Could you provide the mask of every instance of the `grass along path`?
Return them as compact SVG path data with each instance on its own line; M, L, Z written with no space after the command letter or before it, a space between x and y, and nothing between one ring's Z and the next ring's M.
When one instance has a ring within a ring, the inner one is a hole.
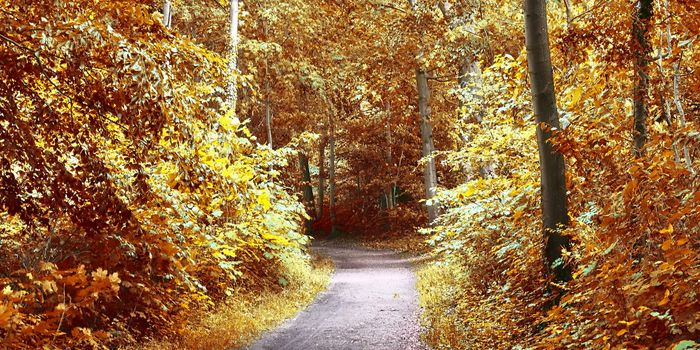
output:
M315 256L310 269L306 264L289 264L298 268L293 271L287 271L293 281L281 293L266 292L255 294L246 294L234 296L229 302L220 306L215 310L202 315L202 319L193 321L181 339L173 342L165 341L152 342L136 349L151 350L180 350L184 349L199 350L218 350L235 349L245 346L257 338L264 332L277 326L283 321L293 316L312 302L320 292L327 288L333 269L333 264L330 258Z

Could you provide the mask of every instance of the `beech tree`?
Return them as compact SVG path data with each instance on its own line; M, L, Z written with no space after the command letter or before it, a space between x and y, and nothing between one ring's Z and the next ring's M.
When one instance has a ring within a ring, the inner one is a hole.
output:
M568 239L560 231L568 225L567 196L565 166L563 155L555 148L553 140L554 135L560 128L559 115L557 110L549 43L546 4L544 0L524 0L525 32L530 81L531 85L533 110L537 124L537 138L539 150L543 231L546 242L545 254L548 265L552 270L559 281L566 281L571 279L571 269L563 259L562 251L568 247L569 243Z
M652 0L639 0L637 3L633 21L632 34L632 49L635 53L634 64L634 76L635 74L633 99L634 101L634 152L635 156L640 157L644 152L644 146L648 138L647 127L648 111L647 102L649 90L649 73L648 66L651 60L649 55L652 50L649 37L650 35L651 20L653 13L653 7Z

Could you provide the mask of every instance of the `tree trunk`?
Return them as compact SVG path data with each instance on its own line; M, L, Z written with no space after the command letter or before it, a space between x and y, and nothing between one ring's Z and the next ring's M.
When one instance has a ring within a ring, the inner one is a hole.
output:
M170 29L172 25L172 5L171 0L165 0L162 11L163 13L163 23L165 27Z
M428 84L427 75L425 71L421 69L417 69L416 73L416 77L419 99L418 103L420 116L420 124L422 143L422 156L427 159L424 170L424 183L426 200L429 201L434 197L436 191L437 179L435 161L433 157L434 149L432 130L432 126L430 123L430 109L429 105L430 95L430 90ZM437 208L433 203L427 202L426 207L430 226L437 217Z
M237 55L239 38L238 37L238 17L239 8L238 0L230 0L230 24L229 43L230 57L228 67L228 102L229 106L235 113L237 100L237 84L236 80L237 70Z
M564 0L563 2L565 6L566 15L567 23L567 28L570 28L573 20L573 17L571 7L570 0Z
M326 142L325 137L321 140L319 152L319 169L318 194L318 199L317 214L316 216L318 219L322 218L324 206L325 179L325 152Z
M334 122L331 117L330 124L330 134L329 173L329 180L330 184L329 189L329 211L331 223L331 234L337 234L336 217L335 207L336 185L336 176L335 141L335 133Z
M639 0L637 6L636 12L633 22L632 34L633 40L633 51L635 55L634 70L635 75L634 88L634 153L636 157L642 156L644 152L644 146L648 137L646 123L648 115L648 109L647 104L649 79L648 65L651 60L649 56L651 49L651 45L649 40L650 22L653 12L652 0Z
M313 190L311 184L311 178L308 158L305 154L300 152L298 156L299 156L299 165L301 170L302 180L302 187L304 202L307 208L307 212L310 212L313 217L315 214L315 203L313 194ZM312 230L311 225L311 220L306 221L307 232L311 233Z
M430 123L430 106L429 108L430 92L426 71L419 66L416 70L416 81L419 98L418 103L420 118L420 124L422 143L422 154L427 160L424 170L424 180L426 207L429 223L432 227L434 221L437 217L437 208L431 201L434 195L437 184L437 177L435 163L433 157L434 147L432 135L432 126ZM408 0L410 5L417 14L418 11L418 4L417 0ZM421 50L417 56L424 56ZM422 29L421 23L417 23L418 27ZM423 36L422 30L420 35Z
M265 123L267 134L269 148L273 149L272 126L272 118L270 101L269 94L270 94L269 81L266 81L266 88L265 111Z
M478 63L470 58L465 58L459 69L459 74L458 81L459 85L462 89L469 88L469 92L474 96L478 96L479 88L475 83L481 84L481 77L482 73ZM476 117L476 122L480 124L483 119L483 111L480 107ZM460 111L462 106L462 101L460 101ZM479 101L481 104L481 97Z
M393 154L392 152L393 138L390 119L391 115L391 110L390 105L387 101L386 106L387 120L386 127L387 137L386 154L387 168L387 173L391 175L391 168L393 164ZM394 191L393 190L395 183L392 178L392 180L386 187L386 193L387 209L393 209L395 205Z
M679 117L681 129L686 127L686 120L685 113L682 102L680 94L680 59L673 64L674 68L673 91L674 101ZM693 162L690 154L688 145L684 143L683 148L683 152L686 166L690 172L695 173L693 166Z
M549 44L546 7L545 0L524 0L525 32L533 105L537 123L537 134L540 164L541 182L541 201L543 220L543 231L546 242L545 255L549 269L553 272L556 279L560 281L567 281L571 279L571 268L562 262L562 250L569 247L569 240L560 233L560 229L568 225L567 200L565 172L565 164L563 156L552 144L553 130L557 130L560 126L554 91L554 86Z

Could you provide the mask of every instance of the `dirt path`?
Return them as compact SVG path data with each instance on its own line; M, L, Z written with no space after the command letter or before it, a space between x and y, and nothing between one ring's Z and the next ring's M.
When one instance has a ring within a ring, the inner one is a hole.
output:
M247 349L252 350L274 349L279 350L309 350L314 349L333 350L356 349L413 350L428 349L419 339L421 328L418 321L420 312L417 303L417 293L415 289L415 277L411 267L411 260L403 258L394 252L369 250L324 242L313 249L320 253L330 256L337 266L328 290L320 295L310 307L292 319L285 322L278 328L264 335L259 341Z

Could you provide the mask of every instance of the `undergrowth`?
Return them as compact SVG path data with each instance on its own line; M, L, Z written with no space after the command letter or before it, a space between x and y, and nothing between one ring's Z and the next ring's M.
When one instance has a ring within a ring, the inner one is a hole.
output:
M269 289L260 293L244 293L238 294L211 310L202 310L185 329L178 340L153 341L137 349L155 350L205 349L209 350L241 348L252 342L264 332L277 326L284 320L293 316L312 302L319 293L327 288L333 268L333 263L329 258L316 256L309 262L299 257L286 261L282 268L284 278L279 281L287 286L280 290ZM124 350L136 350L133 347Z

